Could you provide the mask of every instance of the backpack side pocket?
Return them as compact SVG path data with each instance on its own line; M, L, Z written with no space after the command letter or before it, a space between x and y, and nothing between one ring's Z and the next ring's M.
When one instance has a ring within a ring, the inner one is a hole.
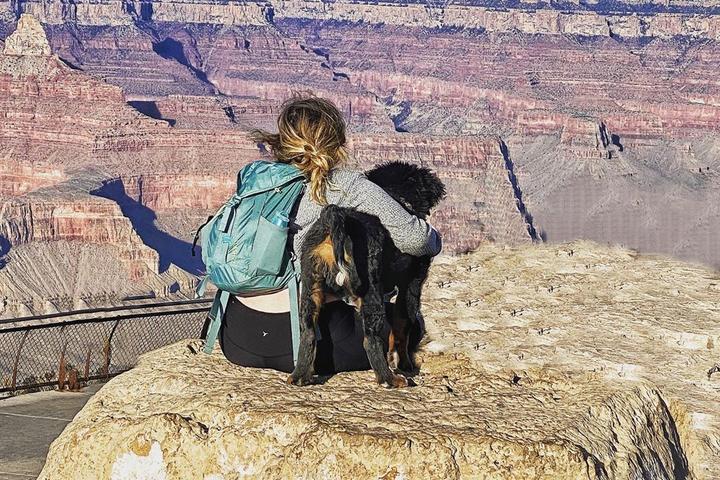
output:
M250 267L250 272L259 275L279 275L287 255L286 248L288 237L288 228L278 226L261 216L259 220L252 248Z

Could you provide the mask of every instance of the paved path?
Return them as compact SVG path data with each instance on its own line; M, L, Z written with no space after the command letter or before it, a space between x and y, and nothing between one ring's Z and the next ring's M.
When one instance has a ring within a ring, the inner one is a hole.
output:
M36 479L43 467L50 444L62 431L89 399L102 385L98 384L87 387L78 393L51 391L27 394L0 400L0 480Z

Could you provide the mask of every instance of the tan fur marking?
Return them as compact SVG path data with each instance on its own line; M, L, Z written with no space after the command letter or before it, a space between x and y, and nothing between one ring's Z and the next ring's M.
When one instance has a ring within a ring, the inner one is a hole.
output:
M335 267L335 259L333 251L333 245L329 234L325 239L312 250L312 255L318 258L330 267Z
M390 320L391 328L391 332L389 337L391 341L389 344L388 355L389 363L392 359L396 364L398 368L409 368L413 363L408 350L409 344L408 325L410 321L403 313L396 302ZM410 365L405 365L409 362Z
M315 306L313 317L313 324L317 323L318 317L319 319L320 310L324 304L325 296L322 285L318 282L313 285L311 293L311 298Z
M360 312L362 308L363 303L363 299L360 297L354 297L352 301L353 304L356 310L356 311Z

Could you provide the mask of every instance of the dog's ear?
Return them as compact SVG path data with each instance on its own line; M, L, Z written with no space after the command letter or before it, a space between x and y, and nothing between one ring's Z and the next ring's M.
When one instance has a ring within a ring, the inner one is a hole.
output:
M446 197L446 188L444 184L437 175L428 169L425 175L424 174L425 186L424 190L427 192L427 197L429 206L428 210L435 208L439 203L442 200Z

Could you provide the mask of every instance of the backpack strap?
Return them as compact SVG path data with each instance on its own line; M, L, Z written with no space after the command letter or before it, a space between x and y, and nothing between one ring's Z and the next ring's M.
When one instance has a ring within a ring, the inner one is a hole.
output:
M208 275L204 275L203 277L196 287L195 292L195 297L196 299L200 298L204 296L208 281L209 281L209 277Z
M289 266L292 270L293 274L288 285L290 306L291 334L293 357L293 364L296 366L299 352L300 334L300 320L299 305L300 301L301 275L300 261L298 256L292 247L294 236L297 232L295 231L289 236L290 254L290 259ZM295 220L301 199L306 191L309 180L305 177L302 182L302 188L291 210L290 215L293 220Z
M213 215L210 215L204 223L198 228L194 237L191 250L192 256L196 256L195 250L197 245L197 243L200 237L200 233L203 227L207 225L213 218Z
M290 265L293 270L293 274L288 285L289 292L290 312L293 361L296 366L298 357L300 338L300 325L299 302L300 278L300 271L295 264L296 260L295 254L293 253Z
M211 309L209 313L210 323L206 337L204 351L204 352L211 355L226 309L230 294L229 292L218 289L215 296Z

